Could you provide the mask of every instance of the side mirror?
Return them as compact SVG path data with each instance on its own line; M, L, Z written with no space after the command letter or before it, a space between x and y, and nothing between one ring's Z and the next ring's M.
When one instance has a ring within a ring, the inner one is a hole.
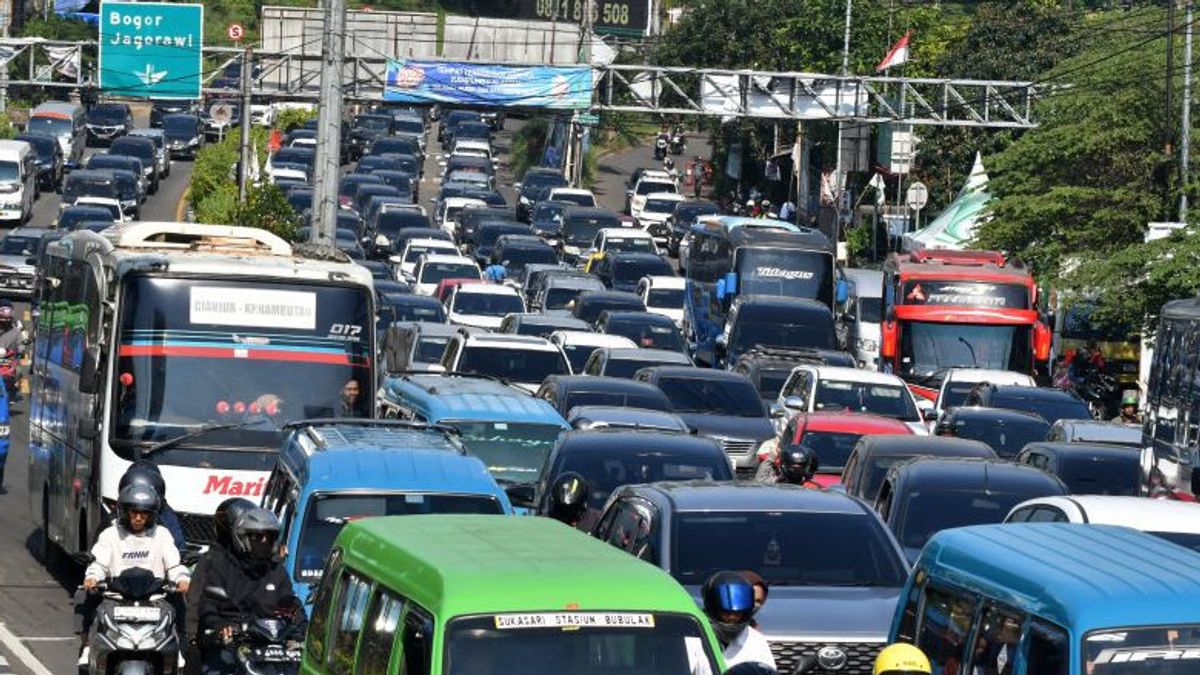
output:
M772 403L769 408L769 414L772 419L783 419L787 414L787 409L777 403Z
M513 505L525 508L533 508L534 488L533 484L511 484L504 488L506 494Z
M215 586L208 586L204 588L203 596L209 599L228 601L229 597L227 592L223 587Z
M783 407L788 410L803 412L806 407L803 399L798 396L787 396L783 402Z

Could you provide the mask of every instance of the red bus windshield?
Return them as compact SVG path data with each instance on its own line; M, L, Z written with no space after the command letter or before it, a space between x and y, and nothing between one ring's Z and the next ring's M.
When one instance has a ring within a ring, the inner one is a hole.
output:
M900 375L920 386L938 387L947 370L954 368L977 368L1013 371L1027 373L1032 370L1032 325L998 325L904 321L901 327L900 346Z

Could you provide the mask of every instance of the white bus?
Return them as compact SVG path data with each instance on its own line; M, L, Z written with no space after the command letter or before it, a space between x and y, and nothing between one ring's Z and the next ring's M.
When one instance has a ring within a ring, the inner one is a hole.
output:
M31 374L29 495L32 515L41 521L45 556L85 554L115 503L119 478L133 460L144 457L158 463L168 487L168 501L180 515L189 543L202 545L211 539L214 508L227 497L243 496L257 502L288 421L319 417L370 416L374 408L375 336L372 282L368 271L336 255L309 255L274 235L259 229L178 223L138 222L119 225L102 232L76 231L49 246L34 296L39 305ZM353 379L361 395L351 402L342 392Z

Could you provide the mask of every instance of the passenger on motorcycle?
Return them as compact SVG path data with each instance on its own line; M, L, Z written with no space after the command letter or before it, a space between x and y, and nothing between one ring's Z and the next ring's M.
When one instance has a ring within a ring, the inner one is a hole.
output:
M809 448L792 446L778 451L773 458L769 457L765 459L760 463L755 476L756 481L769 484L785 483L810 487L820 487L811 480L817 469L818 464L816 453Z
M750 625L754 610L754 592L749 582L738 572L724 571L713 574L702 587L703 608L710 621L713 631L722 647L727 669L743 662L758 662L776 669L776 664L768 642L761 632Z
M241 672L230 643L242 622L252 619L284 616L289 621L295 641L302 640L307 623L285 569L276 555L280 524L275 515L268 510L256 507L241 514L234 522L231 534L231 547L226 550L216 550L206 572L199 609L199 620L201 633L202 671L203 675L225 675ZM211 588L223 589L223 598L214 597L207 592Z
M138 568L149 570L155 577L173 582L180 593L188 592L190 577L187 568L181 564L179 552L167 530L156 525L161 502L157 491L144 483L133 483L124 487L118 494L118 521L101 532L91 550L91 562L86 569L82 586L89 596L76 606L77 626L84 642L79 661L80 666L88 665L89 650L86 641L90 625L101 598L94 593L100 583L129 569Z
M23 326L15 317L13 305L8 301L0 301L0 350L0 354L10 354L18 357L24 350Z
M1141 420L1138 410L1139 402L1139 398L1136 391L1126 391L1123 395L1119 414L1111 421L1132 425L1141 425Z
M156 522L164 528L171 536L182 557L186 552L186 541L182 525L177 513L171 508L166 499L166 489L165 482L157 465L149 459L139 459L132 463L119 480L119 491L130 485L138 484L150 486L159 497L160 503Z
M187 611L186 618L186 632L193 644L198 646L200 636L199 625L199 607L212 561L232 548L232 525L244 513L257 508L253 502L245 498L235 497L224 500L217 508L214 514L214 538L207 552L197 562L192 572L192 583L186 598Z

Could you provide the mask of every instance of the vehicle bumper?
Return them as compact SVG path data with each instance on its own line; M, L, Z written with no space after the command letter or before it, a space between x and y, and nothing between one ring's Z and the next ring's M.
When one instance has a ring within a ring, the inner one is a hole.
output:
M0 220L20 220L23 216L22 206L18 205L11 206L7 205L0 205Z
M32 293L33 279L32 275L15 274L11 275L0 275L0 296L16 297L29 297ZM7 439L3 442L7 443Z

